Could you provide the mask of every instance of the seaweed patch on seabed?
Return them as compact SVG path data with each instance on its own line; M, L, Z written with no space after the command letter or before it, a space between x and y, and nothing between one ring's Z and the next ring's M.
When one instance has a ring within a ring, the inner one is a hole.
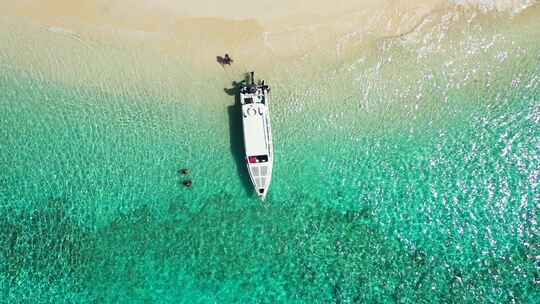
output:
M232 282L240 287L250 299L258 299L270 302L283 300L282 296L316 302L353 303L431 299L451 302L457 298L472 302L479 295L488 296L493 288L509 288L504 282L516 283L514 277L523 273L513 269L531 254L530 248L516 248L513 255L502 259L482 259L476 264L448 264L443 255L431 255L421 248L407 249L399 240L386 236L381 232L370 208L340 212L311 197L298 194L285 201L275 201L270 204L245 206L236 204L233 197L221 196L208 199L204 205L192 208L184 201L174 201L163 213L152 205L146 204L117 218L107 226L93 233L81 229L66 212L71 205L65 200L51 198L42 209L17 213L14 209L4 210L0 223L0 251L3 263L0 270L15 284L22 278L30 277L55 284L69 276L76 288L98 298L121 287L130 290L152 289L148 284L148 267L160 274L161 284L175 285L177 278L173 273L188 273L200 283L223 287ZM531 262L531 268L524 272L530 275L511 289L514 295L502 294L496 298L502 301L513 299L524 300L527 295L526 290L534 288L533 276L538 274ZM492 281L494 275L504 279Z
M534 265L524 272L530 275L515 286L515 277L524 273L515 269L516 262L525 259L530 252L527 248L516 248L515 254L504 259L481 259L473 264L450 263L444 256L419 248L408 249L400 240L383 235L369 208L342 212L326 207L324 203L298 194L289 201L274 202L265 205L235 206L234 197L213 197L195 211L188 211L187 204L180 202L169 205L167 217L158 216L159 211L149 205L145 205L119 218L99 233L101 266L103 270L99 279L113 281L117 278L127 278L123 281L110 284L126 284L127 289L144 288L149 266L141 262L152 260L152 270L161 273L187 273L203 285L224 286L235 284L250 298L271 302L283 300L283 294L287 298L318 302L353 303L431 299L451 302L457 299L472 301L479 296L492 296L501 301L527 299L527 289L533 288ZM497 293L493 288L512 290L513 294L505 292ZM186 212L183 217L175 216L174 212ZM502 280L493 281L494 276L501 276ZM167 284L174 285L174 275Z
M9 284L16 284L23 278L28 278L37 281L45 281L52 284L56 281L80 275L88 270L88 262L95 244L95 240L90 233L83 229L66 213L66 209L70 207L70 203L64 199L54 198L48 200L43 208L18 212L13 208L7 208L3 210L0 219L0 270L5 279L9 279Z
M157 262L153 267L158 271L165 269L189 273L202 283L220 286L229 282L237 282L250 297L278 301L278 295L285 293L289 298L318 299L322 289L327 291L325 301L375 300L367 292L374 283L383 290L388 289L383 281L372 282L373 273L388 273L395 274L414 267L407 253L398 242L386 239L376 228L367 212L363 210L343 213L323 207L319 201L306 205L287 204L255 205L248 207L233 207L232 198L219 197L208 201L198 212L193 212L182 221L170 213L169 218L159 218L153 208L146 205L117 219L108 227L99 232L102 274L101 279L124 277L128 288L140 288L145 280L145 266L140 262L150 259ZM185 210L177 204L168 210ZM259 289L260 283L268 287L264 292ZM287 278L288 282L278 279Z

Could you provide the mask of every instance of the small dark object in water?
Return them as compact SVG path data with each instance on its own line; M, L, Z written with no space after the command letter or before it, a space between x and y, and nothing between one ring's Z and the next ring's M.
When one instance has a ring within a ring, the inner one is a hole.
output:
M184 180L182 184L187 187L190 188L192 185L192 181L190 180Z
M190 172L190 169L186 168L183 168L179 170L179 174L180 173L184 175L190 174L191 170Z
M233 59L226 53L223 57L221 56L217 56L216 58L218 63L223 66L227 65L231 65L233 61Z

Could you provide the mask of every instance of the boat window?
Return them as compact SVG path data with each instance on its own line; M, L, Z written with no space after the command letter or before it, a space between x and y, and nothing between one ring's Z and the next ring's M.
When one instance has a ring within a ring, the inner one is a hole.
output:
M244 99L244 101L246 104L253 103L253 98L249 97L248 97Z
M257 162L268 162L268 155L260 155L256 156L257 160Z
M255 156L248 156L247 159L249 163L261 163L268 162L268 155L257 155Z

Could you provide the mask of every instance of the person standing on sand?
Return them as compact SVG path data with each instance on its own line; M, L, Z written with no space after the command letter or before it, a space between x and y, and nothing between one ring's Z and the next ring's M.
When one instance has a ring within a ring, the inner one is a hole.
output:
M224 55L225 63L225 64L230 65L232 64L233 60L227 53Z
M223 56L217 56L217 62L224 67L225 65L229 65L230 66L232 64L233 60L227 53L222 57Z

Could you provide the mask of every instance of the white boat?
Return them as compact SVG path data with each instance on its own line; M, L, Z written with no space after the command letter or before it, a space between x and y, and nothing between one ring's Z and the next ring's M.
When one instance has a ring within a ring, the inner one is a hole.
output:
M240 99L242 110L243 131L246 157L246 161L250 177L258 196L265 200L270 185L272 173L273 159L273 150L270 119L269 121L268 94L271 88L262 81L256 84L254 78L254 73L251 71L249 82L240 88Z

